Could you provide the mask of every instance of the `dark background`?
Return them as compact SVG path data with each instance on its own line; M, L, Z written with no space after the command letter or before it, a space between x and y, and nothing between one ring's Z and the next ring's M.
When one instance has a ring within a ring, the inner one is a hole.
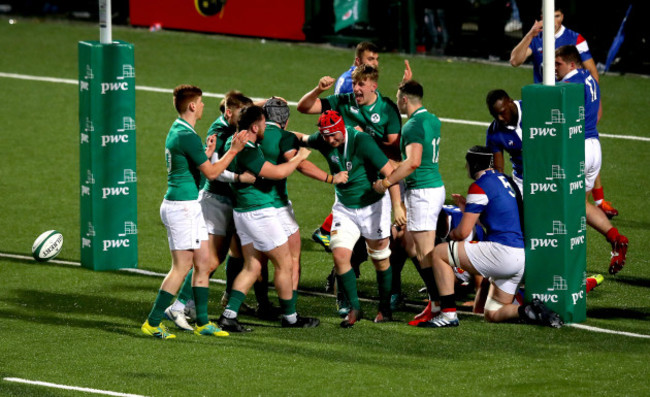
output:
M306 12L304 30L308 41L327 42L337 45L352 46L361 40L371 40L382 46L384 51L405 51L409 22L414 25L417 48L419 53L479 58L507 61L511 50L540 15L542 0L517 0L523 28L510 32L504 32L504 27L510 18L512 9L510 0L413 0L414 20L410 20L408 11L409 0L370 0L370 23L358 24L337 33L333 32L333 0L305 0ZM587 40L596 63L605 63L607 55L629 5L634 6L625 27L625 39L610 70L615 72L650 74L650 31L644 18L650 15L650 1L632 0L615 2L599 0L576 0L560 1L565 10L564 26L582 34ZM0 0L0 14L36 17L63 18L98 21L97 0ZM448 36L444 47L434 42L423 20L426 9L442 11ZM129 0L112 0L113 24L129 25Z

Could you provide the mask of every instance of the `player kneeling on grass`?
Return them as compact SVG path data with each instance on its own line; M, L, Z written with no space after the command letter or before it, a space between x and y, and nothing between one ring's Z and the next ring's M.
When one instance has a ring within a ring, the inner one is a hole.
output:
M241 242L245 265L234 281L227 305L218 322L223 329L234 332L245 332L250 330L241 325L237 318L238 312L245 299L246 294L261 274L262 260L267 256L275 266L274 281L283 315L281 321L282 327L301 328L315 327L319 325L319 319L300 316L296 313L292 277L293 261L286 233L278 209L274 207L275 197L273 190L263 184L253 184L234 183L230 184L235 194L235 203L233 215L237 232ZM238 155L231 165L231 171L241 174L248 171L259 177L275 180L286 179L310 153L307 149L301 148L296 155L286 162L276 165L265 159L260 143L264 137L266 126L265 112L260 106L251 106L242 109L238 122L238 129L248 131L248 141L245 148Z
M233 137L231 146L221 159L211 164L209 159L214 152L216 140L212 137L208 140L206 150L194 129L196 122L201 119L204 106L201 89L195 86L182 85L175 88L173 95L173 102L179 117L171 126L165 142L165 152L168 174L168 189L160 209L161 218L168 232L168 240L172 258L172 268L163 281L152 309L141 329L145 334L163 339L175 338L161 322L165 311L178 291L190 269L194 268L192 279L192 287L196 303L197 327L193 332L198 335L228 336L227 332L221 331L216 325L209 321L207 311L210 274L217 266L210 260L207 229L201 206L198 201L199 192L197 182L202 172L210 181L217 178L226 168L246 143L245 134L237 134Z
M535 299L530 303L519 305L512 304L517 287L523 277L525 265L524 242L516 195L508 178L504 175L492 169L492 153L487 147L474 146L467 152L466 157L469 176L476 181L470 185L467 198L455 196L457 203L464 213L459 225L450 232L449 237L454 241L437 245L434 251L433 270L440 296L441 313L432 319L418 324L419 327L451 327L460 325L457 316L454 290L455 276L453 268L459 267L473 275L479 274L491 280L484 313L487 322L499 322L519 318L529 323L559 327L563 324L560 317L549 309L540 301ZM479 218L488 231L486 241L468 243L463 241L472 231Z

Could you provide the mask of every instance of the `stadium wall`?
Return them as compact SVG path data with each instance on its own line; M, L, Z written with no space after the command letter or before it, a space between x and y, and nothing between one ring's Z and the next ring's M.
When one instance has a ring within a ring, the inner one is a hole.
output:
M135 26L152 26L159 24L163 28L270 38L302 41L306 40L302 30L304 22L305 9L303 0L286 0L278 1L258 0L236 1L208 0L198 1L159 0L155 2L148 0L130 0L130 14L131 24Z

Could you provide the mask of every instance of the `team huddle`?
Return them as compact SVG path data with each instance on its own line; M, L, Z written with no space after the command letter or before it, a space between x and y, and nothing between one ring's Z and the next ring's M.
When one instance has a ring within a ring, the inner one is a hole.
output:
M172 268L162 283L151 312L141 328L145 334L164 339L175 337L161 321L166 317L181 329L200 335L226 336L233 332L251 331L237 320L240 313L254 314L266 320L278 320L285 329L319 327L319 319L305 315L297 303L300 274L300 234L286 186L287 177L296 170L321 183L334 184L335 195L331 213L312 237L325 246L333 261L332 279L338 291L337 302L342 328L351 328L364 317L357 290L359 264L369 258L375 268L379 298L377 313L367 318L377 323L391 321L400 297L400 273L406 259L411 258L426 288L429 304L408 325L431 328L458 326L455 288L461 282L476 284L474 311L484 313L487 322L516 321L560 328L562 319L537 299L527 302L516 299L525 268L521 189L523 178L521 139L521 105L501 89L489 92L486 103L495 121L488 128L485 146L472 146L465 155L470 184L466 196L452 195L455 206L445 205L446 193L438 163L441 141L441 121L423 106L424 88L413 77L408 63L394 100L379 93L378 47L366 42L358 44L354 65L337 80L325 75L298 103L297 111L317 116L318 133L306 134L287 130L290 113L287 102L278 96L256 103L237 90L227 93L221 105L221 114L211 126L204 144L194 128L203 115L202 89L182 84L173 91L174 104L179 116L170 128L165 144L169 186L160 209L172 257ZM595 124L600 102L597 82L582 66L579 50L573 44L556 50L557 80L585 83L587 133L593 120L593 133L586 135L586 173L587 199L599 175L601 156ZM587 201L587 222L603 234L613 246L609 272L613 274L623 269L628 240L612 226L607 216L615 216ZM227 282L222 302L224 309L215 324L208 319L209 277L224 262ZM273 264L273 279L280 307L272 305L268 296L268 260ZM307 159L317 150L327 162L328 170L322 170ZM503 174L503 151L508 151L513 167L512 178ZM253 310L243 302L252 287L259 305ZM600 283L602 276L587 279L587 292ZM322 95L334 87L334 95ZM401 114L408 119L402 126Z

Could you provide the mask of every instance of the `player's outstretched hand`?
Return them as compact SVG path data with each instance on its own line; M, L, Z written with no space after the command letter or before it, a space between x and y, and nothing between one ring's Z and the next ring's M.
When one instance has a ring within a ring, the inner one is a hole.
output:
M329 76L324 76L319 80L318 89L322 91L326 91L330 89L334 84L335 83L335 79Z
M311 154L311 150L305 147L301 147L295 157L299 158L298 162L299 161L305 160Z
M239 175L239 182L242 183L248 184L252 184L256 181L256 176L250 172L248 171L247 171Z
M404 60L405 66L404 74L403 77L402 82L405 82L411 80L413 76L411 68L408 60Z
M344 184L347 183L348 179L348 171L341 171L333 176L333 181L332 183L336 185L340 184Z
M465 211L466 199L465 197L459 194L452 194L452 198L454 202L459 208L463 213Z

